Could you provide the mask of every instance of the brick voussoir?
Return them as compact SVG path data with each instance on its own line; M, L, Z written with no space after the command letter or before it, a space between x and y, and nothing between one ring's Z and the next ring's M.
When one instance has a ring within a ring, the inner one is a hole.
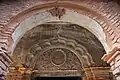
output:
M11 62L12 62L12 60L8 54L6 52L0 51L0 55L3 56L6 61Z
M9 45L9 39L12 37L4 37L0 38L0 43L6 43L4 44Z
M1 61L0 60L0 65L2 68L2 69L6 71L7 69L6 65Z
M3 56L0 56L0 60L7 68L8 66L9 63L5 60Z

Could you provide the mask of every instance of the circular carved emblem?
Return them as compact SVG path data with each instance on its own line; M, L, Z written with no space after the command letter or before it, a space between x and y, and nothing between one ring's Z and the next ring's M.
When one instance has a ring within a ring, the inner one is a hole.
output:
M66 60L66 55L64 51L59 49L54 51L51 53L51 61L54 65L58 65L59 66L63 64L64 64L64 63Z

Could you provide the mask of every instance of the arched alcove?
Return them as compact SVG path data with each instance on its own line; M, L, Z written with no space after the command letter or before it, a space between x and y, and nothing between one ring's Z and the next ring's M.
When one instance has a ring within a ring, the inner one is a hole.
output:
M91 71L93 70L92 67L95 67L96 69L99 67L105 67L103 68L109 70L109 66L104 62L100 58L104 55L105 51L101 43L96 37L95 35L94 35L89 31L83 27L79 26L79 25L68 22L60 21L52 21L54 22L49 22L38 25L35 27L30 28L27 32L25 32L17 44L12 55L14 68L15 67L21 66L27 69L31 69L31 75L33 79L36 77L41 77L43 76L50 77L48 76L52 77L56 76L57 77L62 77L73 76L73 77L77 76L82 77L83 80L88 79L95 79L95 73ZM26 77L26 79L30 78L30 76L28 77ZM108 75L108 77L106 79L110 77Z

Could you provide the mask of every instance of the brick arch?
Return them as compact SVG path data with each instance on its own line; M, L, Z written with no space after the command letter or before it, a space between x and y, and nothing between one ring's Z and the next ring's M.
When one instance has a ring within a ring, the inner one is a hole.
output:
M98 10L97 10L93 8L95 7L97 8L98 6L97 5L95 6L93 7L93 6L89 4L90 5L86 5L89 3L81 3L77 4L75 1L74 3L70 1L61 1L58 3L56 4L60 7L63 7L75 10L76 11L81 14L83 14L89 17L98 22L101 26L105 33L107 38L106 39L108 43L108 44L112 50L112 45L119 42L116 41L119 41L119 36L115 36L117 35L115 33L114 35L116 28L114 27L119 27L119 25L116 20L117 17L119 17L119 13L115 13L115 15L109 14L106 13L105 15L104 12L102 12ZM29 17L34 14L40 11L41 10L49 8L56 6L55 4L57 3L54 2L48 2L44 4L39 4L32 7L28 9L27 9L15 16L13 16L6 26L6 27L7 28L3 29L3 33L5 30L5 34L7 29L8 33L8 34L12 34L16 28L17 26L18 25L28 17ZM101 7L100 10L102 9ZM114 18L116 19L115 21ZM105 11L104 9L103 11ZM115 23L116 21L116 25ZM118 32L117 30L116 32ZM117 37L117 39L115 38Z
M67 1L61 1L56 4L60 7L62 7L75 10L76 11L79 13L81 13L93 19L101 25L102 29L103 29L106 36L106 40L108 45L110 46L110 50L112 54L118 50L118 49L115 48L117 43L119 43L119 35L116 34L119 33L119 29L118 31L117 28L118 29L120 25L118 22L120 21L119 18L119 13L112 12L112 11L108 13L104 12L109 8L105 8L104 10L105 5L103 6L99 4L94 6L93 7L92 1L87 1L89 2L85 1L81 2L78 4L77 2ZM36 13L40 11L41 10L50 8L54 7L56 3L51 1L49 2L45 2L45 4L41 4L35 5L32 7L23 11L17 15L12 17L10 21L5 26L4 24L4 29L1 30L2 34L1 33L2 37L0 43L1 41L1 51L2 55L5 59L7 62L11 62L11 60L8 54L6 54L11 52L11 47L14 42L13 41L11 36L12 34L16 29L19 24L27 18ZM106 61L108 59L107 57ZM98 11L97 9L98 7ZM116 30L117 30L116 32L115 30ZM119 46L118 44L117 46Z
M95 35L103 45L107 53L109 49L109 47L106 41L105 37L106 37L104 32L103 31L103 30L99 24L97 22L90 18L86 16L73 11L74 10L66 10L66 14L64 14L62 18L60 20L56 17L54 17L49 13L51 12L47 12L43 10L43 11L40 12L26 19L21 23L20 23L16 29L13 33L12 35L13 43L14 41L13 48L12 47L13 51L17 43L24 34L28 31L34 27L43 23L50 22L58 21L59 22L68 22L72 23L77 24L85 28ZM74 16L74 18L70 18L73 16ZM98 29L100 30L97 30Z

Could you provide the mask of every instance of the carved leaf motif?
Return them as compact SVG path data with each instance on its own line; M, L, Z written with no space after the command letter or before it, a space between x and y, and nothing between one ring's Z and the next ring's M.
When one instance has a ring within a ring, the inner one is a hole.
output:
M63 8L56 7L48 11L50 12L52 16L55 16L61 18L61 15L62 17L65 13L65 9Z

